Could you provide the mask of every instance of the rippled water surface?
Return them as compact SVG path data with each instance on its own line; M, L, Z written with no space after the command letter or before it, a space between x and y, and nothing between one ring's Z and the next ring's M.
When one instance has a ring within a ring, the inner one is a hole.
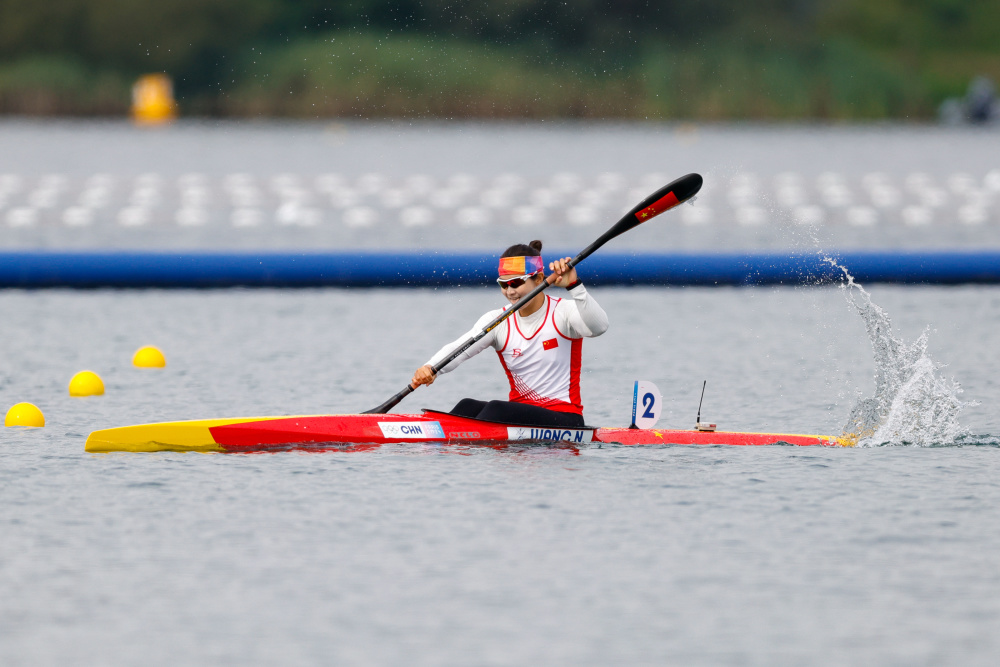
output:
M1000 649L996 628L1000 618L1000 463L996 342L1000 297L998 288L873 288L872 299L891 316L894 335L912 343L929 326L927 348L941 375L963 385L962 446L852 448L456 448L404 445L360 453L87 455L82 449L87 432L97 428L164 419L357 411L370 408L401 388L415 367L499 301L495 290L124 292L0 292L0 405L31 400L47 414L47 428L0 432L0 665L131 664L655 664L754 665L853 664L993 664ZM665 425L691 426L703 378L708 380L703 417L724 429L838 433L859 396L873 394L875 369L864 321L840 289L594 289L613 322L606 336L586 342L583 396L590 424L627 424L633 379L656 381L665 396ZM400 409L447 408L463 396L501 397L505 382L497 361L485 355L405 400ZM71 400L65 392L71 374L86 368L100 373L108 390L104 397ZM143 344L159 345L169 360L164 370L135 370L130 354Z
M91 429L176 419L362 411L393 395L431 354L500 302L496 290L420 290L0 292L0 408L30 400L46 413L46 428L0 430L0 666L67 665L828 665L994 665L1000 652L1000 485L999 288L897 288L874 285L860 290L814 289L594 289L613 324L606 336L585 343L584 404L591 425L626 425L634 379L653 380L665 396L662 426L691 427L703 379L708 381L702 416L722 429L838 434L853 414L881 421L865 449L704 447L468 448L404 445L353 453L87 455L82 448ZM697 205L613 242L618 249L989 248L1000 244L1000 133L923 127L758 127L568 124L511 125L184 123L148 133L122 123L0 122L0 248L58 248L489 248L542 237L549 247L582 248L650 188L693 170L706 176ZM406 399L399 409L448 408L464 396L503 397L506 383L497 361L487 354ZM85 368L101 374L107 395L79 400L66 395L70 376ZM130 355L146 343L162 347L169 362L163 370L135 370ZM957 426L939 429L934 419L957 414Z

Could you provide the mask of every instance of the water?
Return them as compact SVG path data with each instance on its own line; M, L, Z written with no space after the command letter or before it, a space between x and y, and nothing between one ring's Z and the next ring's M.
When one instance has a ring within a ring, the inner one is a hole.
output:
M582 392L588 423L627 425L634 379L653 380L665 397L661 426L690 428L707 379L702 418L722 429L836 434L859 415L871 448L711 447L464 448L403 445L369 451L240 455L86 455L83 442L92 429L158 420L359 411L375 406L399 390L417 366L500 301L496 290L0 291L0 408L30 400L46 413L44 430L0 430L0 665L470 665L572 664L811 665L992 665L1000 649L1000 570L1000 487L997 344L1000 288L875 286L859 288L594 289L613 322L607 335L586 343ZM21 179L0 205L0 247L272 248L355 247L495 248L541 236L549 247L583 248L651 174L704 173L706 195L661 225L621 239L620 248L711 248L996 247L1000 240L997 132L923 127L756 127L692 126L188 123L147 133L122 123L0 122L0 172ZM415 202L433 213L425 225L377 197L343 209L318 198L324 173L340 173L353 190L378 173L393 190L423 173L445 189L478 181L465 197L483 197L506 174L525 181L520 201L496 209L476 201L455 209ZM448 408L464 396L501 397L507 389L496 360L484 355L407 398L399 409ZM537 190L581 197L595 187L608 196L570 220L566 202L541 206ZM108 391L104 397L70 399L68 379L83 368L100 373ZM259 207L220 199L235 173L249 173ZM165 350L166 369L134 369L130 355L146 343ZM314 212L280 222L279 212L290 202ZM525 202L549 212L542 219L514 215ZM85 193L111 197L106 206L77 205Z
M461 449L406 445L362 453L230 455L85 455L84 438L94 428L163 419L366 410L395 392L418 364L498 300L494 289L393 291L1 292L0 403L32 400L45 411L49 425L40 431L4 430L0 437L0 663L5 665L108 664L586 664L675 662L706 665L897 664L991 664L999 648L1000 578L993 561L1000 544L1000 466L995 446L889 447L872 449L708 448ZM709 380L702 417L731 429L838 433L858 396L875 394L875 368L864 322L837 287L814 289L600 289L594 291L612 318L612 330L585 345L584 401L590 423L626 424L633 378L654 380L665 393L664 424L684 428L693 422L702 379ZM893 315L894 336L913 341L931 324L926 353L962 383L972 404L960 417L973 442L998 442L996 361L987 342L1000 319L1000 290L993 288L875 288L872 299ZM405 400L401 408L448 407L463 396L502 396L505 383L495 360L485 355ZM69 376L86 367L103 375L108 392L103 398L71 399L65 394ZM149 342L164 348L169 364L163 371L131 368L131 352Z
M967 405L958 398L963 389L956 381L947 379L939 373L940 365L934 362L927 354L929 332L925 330L914 342L907 343L893 336L889 315L872 301L870 293L859 285L845 268L828 259L830 263L843 271L846 281L842 289L863 320L873 351L875 390L873 396L861 398L852 410L842 434L859 446L906 444L927 446L956 444L969 434L959 425L958 416Z

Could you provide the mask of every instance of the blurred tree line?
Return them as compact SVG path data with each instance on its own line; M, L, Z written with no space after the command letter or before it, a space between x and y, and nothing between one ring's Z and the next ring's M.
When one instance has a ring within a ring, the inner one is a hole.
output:
M127 105L127 86L138 74L163 70L172 76L185 111L229 115L575 116L753 118L827 117L831 118L928 117L943 96L961 93L971 76L982 73L1000 80L1000 2L996 0L571 0L344 0L334 3L309 0L0 0L0 111L28 113L117 113Z

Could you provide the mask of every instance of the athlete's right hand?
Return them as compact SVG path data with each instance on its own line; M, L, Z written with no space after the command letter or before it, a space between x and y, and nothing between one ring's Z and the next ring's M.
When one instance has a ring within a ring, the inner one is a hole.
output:
M410 384L412 388L416 389L418 386L426 384L428 385L433 383L436 377L430 365L424 365L416 370Z

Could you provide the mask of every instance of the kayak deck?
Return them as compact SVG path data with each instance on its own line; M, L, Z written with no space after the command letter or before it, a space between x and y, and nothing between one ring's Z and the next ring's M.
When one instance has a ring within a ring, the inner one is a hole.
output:
M367 449L384 444L407 443L508 445L544 442L572 445L595 443L614 443L624 445L767 445L771 444L849 446L851 442L835 436L756 433L712 432L689 430L612 428L587 428L565 429L509 425L483 421L431 411L420 414L363 414L290 416L181 421L130 426L93 431L87 439L85 449L89 452L249 452L288 449L323 449L335 445L352 449Z

